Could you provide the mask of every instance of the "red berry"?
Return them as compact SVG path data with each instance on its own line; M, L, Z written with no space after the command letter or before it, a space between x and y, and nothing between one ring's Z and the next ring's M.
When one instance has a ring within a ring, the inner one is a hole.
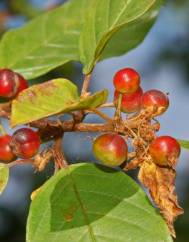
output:
M129 68L125 68L120 70L115 74L113 81L115 88L118 92L123 93L132 93L136 91L139 87L140 83L140 77L139 73L134 70L135 69Z
M152 110L150 111L154 112L154 116L157 116L163 114L167 109L169 105L169 100L167 95L162 92L158 90L150 90L146 92L145 92L142 97L142 108Z
M122 164L127 158L128 148L125 140L120 135L109 133L98 136L93 143L93 150L95 157L99 160L104 164L108 166L118 166Z
M16 96L25 89L29 88L28 87L28 83L23 76L18 73L14 73L17 75L19 82L19 83L17 91Z
M174 137L166 136L161 136L157 138L150 144L149 149L151 155L155 163L162 166L175 166L178 158L180 154L180 146L176 139L172 138Z
M17 88L16 76L14 72L12 70L8 69L1 69L0 72L0 96L6 98L11 98L16 94Z
M13 98L18 95L21 91L27 88L28 88L28 84L24 77L17 73L16 73L9 69L1 69L0 72L0 97L9 98Z
M122 95L121 111L126 113L130 113L139 111L141 107L141 101L143 93L143 91L141 87L139 87L134 93L130 94L122 94L123 96ZM117 104L119 96L120 93L117 91L115 91L114 96L114 102L117 107Z
M26 159L30 158L37 154L38 151L40 146L40 139L37 133L31 129L27 128L23 128L18 130L13 134L11 142L11 146L14 154L18 156L19 157Z
M11 136L7 135L5 135L0 137L0 162L8 163L16 159L16 157L13 153L10 146L11 138Z

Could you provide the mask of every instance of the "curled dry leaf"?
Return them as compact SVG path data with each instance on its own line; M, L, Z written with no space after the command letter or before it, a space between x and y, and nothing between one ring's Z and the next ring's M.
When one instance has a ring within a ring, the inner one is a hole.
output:
M177 237L176 236L173 224L175 220L179 215L183 213L183 209L178 205L177 196L175 192L175 181L176 173L174 169L166 167L160 167L155 164L152 162L145 162L141 165L138 177L141 182L144 186L148 188L152 198L161 211L167 223L171 233L173 237Z
M37 155L36 156L33 162L33 164L37 171L39 171L39 172L44 170L46 166L50 161L53 155L51 150L46 150Z

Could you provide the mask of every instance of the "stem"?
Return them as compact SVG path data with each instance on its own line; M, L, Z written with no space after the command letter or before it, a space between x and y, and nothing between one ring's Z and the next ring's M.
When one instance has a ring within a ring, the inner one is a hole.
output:
M101 117L103 119L107 121L107 122L111 122L114 121L110 118L108 117L110 116L108 116L99 110L94 108L94 109L85 110L89 113L94 113Z
M4 128L1 122L0 123L0 132L3 136L7 134L7 133Z
M99 108L106 108L115 107L114 103L112 102L110 103L106 103L101 105Z
M0 117L3 117L9 119L10 118L11 108L11 102L6 102L8 103L1 103L0 106Z
M59 168L64 168L68 167L68 164L65 158L64 151L63 153L62 147L62 143L63 135L60 136L56 138L55 139L54 152L54 156L55 162Z
M52 140L56 137L62 132L114 132L116 131L124 134L128 134L128 131L126 130L123 122L117 125L117 128L115 128L115 124L112 122L108 122L100 124L92 123L75 123L72 121L65 121L60 124L59 122L57 126L57 123L54 121L49 121L47 125L44 125L40 123L35 123L31 124L31 126L39 129L39 134L42 140L46 141L51 140Z
M84 123L80 122L76 123L72 120L59 122L53 120L43 119L45 120L41 120L34 122L31 123L30 126L34 127L40 130L38 132L43 142L45 142L51 140L52 140L57 137L64 132L116 132L121 133L125 135L129 135L130 136L132 132L133 136L137 135L131 130L134 129L138 128L138 124L134 122L121 121L116 124L116 127L114 122L96 123Z
M121 120L121 107L123 94L120 93L118 99L118 101L115 113L114 117L116 121Z
M131 134L134 138L138 138L138 137L134 131L129 127L130 126L125 123L127 122L124 122L125 127Z
M81 97L85 97L87 95L90 83L91 77L91 73L90 73L86 75L85 75L84 79L81 93Z
M139 165L139 164L143 162L139 159L135 158L128 163L126 165L123 169L124 171L133 170L131 169L136 169Z
M128 153L128 159L132 159L136 156L136 152L132 152Z

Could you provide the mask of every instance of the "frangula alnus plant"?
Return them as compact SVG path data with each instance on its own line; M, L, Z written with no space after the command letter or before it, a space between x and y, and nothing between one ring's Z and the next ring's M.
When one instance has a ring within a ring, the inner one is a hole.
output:
M178 205L175 187L176 166L180 153L180 146L177 140L170 136L159 136L160 124L157 118L168 110L169 104L169 98L167 94L159 90L143 90L142 85L143 81L138 71L130 67L126 67L119 70L112 76L111 84L116 88L112 102L107 102L108 90L102 90L93 94L88 91L93 70L97 62L105 58L124 54L141 42L152 25L163 1L150 1L142 0L120 1L116 0L102 1L70 0L66 4L35 19L22 28L5 34L0 44L0 97L4 99L0 106L0 117L9 121L12 128L16 127L16 131L11 134L6 134L3 130L0 140L0 159L1 191L6 186L8 169L14 166L28 163L33 165L37 172L43 171L49 163L54 163L54 175L44 185L33 192L31 196L32 200L27 226L27 242L56 241L64 242L81 241L125 241L128 236L132 242L140 241L171 241L171 235L176 236L173 224L178 215L183 214L183 209ZM66 132L90 132L98 133L91 144L94 156L102 166L98 166L82 164L72 164L66 158L62 141ZM80 61L83 65L84 80L80 94L76 86L69 80L61 78L30 86L26 80L32 79L48 72L65 63L73 60ZM139 168L138 180L149 190L151 197L163 216L164 220L149 203L146 196L140 187L131 180L126 174L128 170ZM90 114L95 114L102 119L103 123L87 123L85 118ZM113 108L114 114L111 118L102 110ZM65 114L69 114L70 119L63 120ZM51 146L43 146L50 141ZM19 50L15 56L15 49ZM121 40L125 39L124 45Z

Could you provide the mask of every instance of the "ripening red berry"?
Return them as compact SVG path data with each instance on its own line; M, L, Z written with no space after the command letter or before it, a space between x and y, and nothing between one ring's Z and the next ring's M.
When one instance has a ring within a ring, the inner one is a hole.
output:
M28 83L23 76L18 73L14 73L17 75L19 82L17 90L16 96L25 89L29 88L28 87Z
M125 68L120 70L115 74L113 81L115 88L118 92L123 93L133 93L139 88L140 84L140 77L139 73L134 70L135 69L129 68Z
M141 107L141 101L143 93L143 91L141 87L139 87L134 93L130 94L123 94L122 99L121 107L121 111L126 113L130 113L139 111ZM114 93L114 101L116 107L117 105L117 104L120 92L116 91Z
M180 149L181 151L180 145L177 140L172 137L168 136L161 136L157 138L150 144L149 149L151 155L155 163L161 166L170 166L174 167L180 154Z
M10 145L11 140L11 136L7 135L4 135L0 137L0 162L7 163L8 163L16 159L16 157L12 151Z
M121 136L117 134L108 133L99 136L96 138L93 144L93 152L96 158L104 164L108 166L118 166L122 164L127 158L128 149L126 141Z
M40 140L39 136L36 132L31 129L27 128L22 128L18 130L13 134L11 142L11 147L15 155L21 158L27 159L32 157L36 155L39 149L40 145Z
M0 69L0 97L7 98L13 98L18 95L21 91L27 88L28 88L28 84L24 77L17 73L16 73L9 69Z
M12 98L16 93L17 89L17 85L16 81L15 74L12 70L8 69L0 69L0 96L6 98Z
M169 100L167 95L162 92L158 90L150 90L146 92L145 92L142 97L142 108L144 109L148 109L154 112L154 116L157 116L162 114L168 109L169 105Z

